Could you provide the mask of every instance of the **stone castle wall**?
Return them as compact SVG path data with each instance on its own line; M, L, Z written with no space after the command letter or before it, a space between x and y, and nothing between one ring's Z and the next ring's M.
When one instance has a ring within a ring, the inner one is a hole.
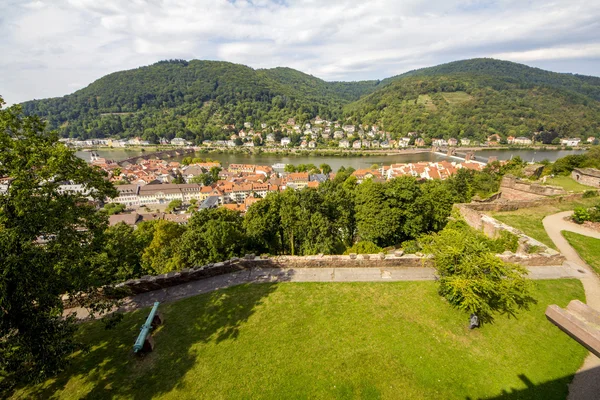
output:
M404 267L419 268L430 264L429 258L397 252L393 254L380 254L295 256L258 257L253 255L248 255L243 258L235 258L223 262L215 263L154 276L144 276L138 279L132 279L116 285L111 291L115 297L122 297L161 289L185 283L191 281L201 280L220 275L258 268L377 268Z
M563 188L555 186L545 185L524 181L520 180L520 179L510 175L505 175L502 179L501 183L500 188L509 188L520 191L533 194L544 196L548 196L563 195L568 194Z
M539 207L540 206L558 204L582 198L583 193L576 193L563 196L542 198L534 200L519 200L502 202L492 203L476 203L462 204L459 206L467 206L469 209L481 212L494 212L513 211L525 208Z
M501 222L488 215L484 214L477 209L479 205L470 203L454 205L468 224L475 229L481 231L487 236L493 238L500 236L502 231L507 231L517 236L519 241L519 247L516 253L506 252L500 256L504 261L517 263L526 266L561 265L565 260L564 256L559 252L532 238L515 228ZM535 246L536 252L529 255L529 250Z

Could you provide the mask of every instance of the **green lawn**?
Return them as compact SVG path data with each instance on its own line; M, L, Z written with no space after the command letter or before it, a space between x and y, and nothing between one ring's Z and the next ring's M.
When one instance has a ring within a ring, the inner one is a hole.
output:
M429 109L436 109L436 107L431 98L429 95L419 95L416 104L423 105Z
M538 207L520 209L515 211L500 212L490 213L491 216L509 225L522 231L527 235L541 242L556 250L556 247L547 234L543 226L542 221L544 217L550 215L563 211L572 210L577 207L590 207L599 203L600 198L596 198L580 199L580 200Z
M472 96L465 92L457 91L459 92L446 92L442 93L443 98L451 105L462 104L460 103L466 102L472 100Z
M546 183L548 185L558 186L561 187L567 191L578 192L583 192L587 190L593 190L597 188L581 184L573 179L569 176L556 176L553 178L547 178Z
M589 266L593 268L596 273L600 274L600 239L593 238L568 231L562 231L562 234L572 247L576 250L579 255Z
M166 321L155 334L156 350L144 358L135 358L130 350L149 309L128 314L117 329L106 331L101 323L83 324L81 335L91 346L89 354L75 354L71 368L58 377L34 387L23 388L12 394L14 398L56 398L65 399L96 398L235 399L242 398L287 399L305 398L334 399L443 399L488 398L500 395L502 391L523 390L522 399L564 399L573 374L583 362L587 351L545 319L544 310L550 303L564 306L572 299L584 299L582 286L578 280L536 281L536 305L514 318L499 317L494 324L472 331L467 328L468 316L453 309L438 296L435 282L344 283L295 283L243 285L160 306ZM524 381L537 386L527 391Z

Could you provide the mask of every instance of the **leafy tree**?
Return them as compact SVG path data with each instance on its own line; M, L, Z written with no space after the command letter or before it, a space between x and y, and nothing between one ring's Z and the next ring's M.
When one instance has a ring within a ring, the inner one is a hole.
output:
M165 211L169 213L173 212L174 211L182 206L182 200L177 199L173 199L168 205Z
M172 183L177 184L183 184L185 183L185 179L183 177L182 173L179 171L177 171L174 178L173 177Z
M320 169L323 174L328 175L332 172L332 170L331 166L325 163L324 163L320 165Z
M277 193L269 193L264 199L253 204L249 208L244 218L243 223L249 241L249 245L260 253L280 254L284 246L284 233L281 225L280 206L280 202L281 196Z
M205 174L200 174L193 177L190 182L193 183L202 184L203 186L207 186L211 185L214 181L213 178L210 174L204 173Z
M288 173L293 173L297 171L297 168L292 164L286 164L284 168L284 171Z
M209 175L211 178L212 182L215 182L219 180L219 174L222 170L221 168L217 167L211 167L210 172L209 170Z
M433 255L433 260L439 279L439 293L452 305L463 311L476 314L482 322L493 322L495 314L505 314L512 317L519 309L526 309L535 301L531 296L531 282L526 278L527 270L516 264L505 263L490 251L488 245L480 240L478 236L461 226L460 222L449 226L438 233L433 233L421 240L425 252Z
M57 133L48 131L39 117L24 117L19 106L1 109L4 103L0 97L0 176L10 178L4 191L0 191L0 311L0 380L6 384L18 380L38 379L61 370L67 363L69 354L83 346L72 336L76 328L72 318L62 318L63 307L62 294L89 294L88 299L96 299L96 289L106 283L103 274L98 272L91 261L101 250L101 237L107 225L106 215L96 212L94 205L81 193L60 193L59 188L60 182L71 181L85 185L94 201L99 202L108 197L115 197L117 193L104 174L90 167L70 150L58 142ZM87 304L96 309L99 304Z
M356 188L356 209L355 207L358 235L361 240L370 241L380 246L386 246L401 241L396 235L400 231L401 225L400 218L402 210L391 205L387 200L385 190L387 185L370 180L366 180Z
M195 213L189 220L187 230L181 238L181 244L178 248L178 256L184 264L190 267L211 262L216 262L236 256L240 256L245 248L246 238L241 215L237 212L223 208L205 209Z
M173 222L162 220L155 223L151 241L144 250L142 256L142 266L144 270L156 274L160 274L181 269L183 265L180 254L178 250L180 246L180 240L187 228Z
M136 278L142 276L144 272L141 266L141 255L144 248L144 244L134 233L134 228L122 222L106 229L102 238L103 246L102 250L93 260L96 266L95 271L100 274L103 274L103 280L107 282L123 282L129 279Z
M124 204L120 203L108 203L103 207L103 211L108 215L111 215L118 214L124 211L125 211L126 207Z

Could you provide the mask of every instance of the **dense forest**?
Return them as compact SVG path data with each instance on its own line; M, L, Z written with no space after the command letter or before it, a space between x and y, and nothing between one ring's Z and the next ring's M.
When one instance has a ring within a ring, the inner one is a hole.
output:
M23 102L24 113L40 115L48 121L49 129L59 129L62 136L83 138L122 137L139 136L156 144L161 138L181 137L199 143L205 139L225 139L231 134L223 125L235 125L239 130L244 122L266 123L270 129L276 130L291 117L302 123L316 117L353 123L377 124L397 137L412 131L421 133L423 137L470 137L481 139L492 133L508 136L530 135L537 131L552 132L560 137L577 136L596 136L600 130L600 78L550 72L514 63L489 59L473 59L414 71L380 81L344 82L328 82L289 68L255 69L227 62L170 60L132 70L113 73L70 95L58 98Z
M534 132L548 131L556 133L558 137L581 136L595 136L600 130L600 102L575 92L549 86L536 86L511 79L459 72L450 74L429 76L410 76L395 80L378 90L347 106L344 110L353 120L368 124L380 124L384 129L394 132L419 132L425 137L464 137L483 140L486 136L497 133L503 136L530 136Z

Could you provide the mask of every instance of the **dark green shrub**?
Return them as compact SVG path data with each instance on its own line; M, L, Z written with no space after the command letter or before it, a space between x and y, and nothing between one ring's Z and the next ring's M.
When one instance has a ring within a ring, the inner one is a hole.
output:
M579 208L575 208L573 215L573 221L578 224L582 224L583 222L588 221L591 219L590 213L584 208L582 207L577 207Z
M502 230L498 238L489 240L489 244L490 250L496 253L501 253L508 250L512 252L516 252L518 245L518 236L508 231Z
M382 251L382 248L373 243L369 241L361 241L356 243L351 247L347 249L344 253L346 255L353 253L358 254L376 254Z
M402 248L406 254L413 254L417 252L421 251L421 248L416 240L409 240L402 243Z
M582 197L584 198L588 198L597 197L598 195L598 191L594 190L587 190L583 193Z

